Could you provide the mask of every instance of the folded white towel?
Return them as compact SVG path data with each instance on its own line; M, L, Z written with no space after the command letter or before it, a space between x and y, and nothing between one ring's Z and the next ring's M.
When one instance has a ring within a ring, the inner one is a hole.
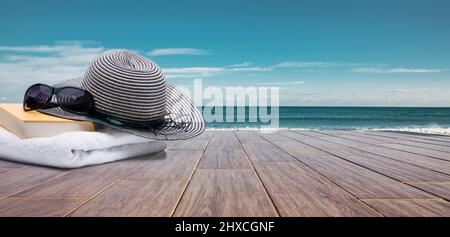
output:
M166 148L166 143L162 141L146 139L130 134L110 129L102 129L101 132L70 132L51 137L22 139L0 127L0 159L4 159L19 162L49 166L63 168L75 168L90 165L100 164L152 153L161 151Z

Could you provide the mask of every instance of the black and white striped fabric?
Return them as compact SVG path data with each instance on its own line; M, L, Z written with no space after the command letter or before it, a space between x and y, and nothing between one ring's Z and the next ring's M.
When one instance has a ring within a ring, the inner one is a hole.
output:
M164 75L158 65L145 57L125 50L112 50L104 53L92 62L84 76L64 81L55 85L55 87L74 86L88 90L93 96L95 101L94 106L95 114L101 114L102 116L72 114L59 108L42 109L38 111L67 119L92 121L104 126L111 127L146 138L165 140L187 139L201 134L205 128L204 121L200 112L187 97L174 87L166 82ZM161 120L168 120L183 126L163 126L156 131L152 129L128 127L103 119L104 116L122 121L144 123Z
M139 122L158 119L165 115L166 96L166 82L163 74L159 66L148 59L135 53L123 50L111 50L98 57L92 62L85 75L82 82L82 86L90 92L91 92L95 100L96 110L104 114L113 116L122 119Z

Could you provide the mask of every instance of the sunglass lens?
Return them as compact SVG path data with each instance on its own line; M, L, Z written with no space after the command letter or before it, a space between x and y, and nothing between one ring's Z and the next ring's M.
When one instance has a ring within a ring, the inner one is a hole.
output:
M24 103L26 109L33 110L41 108L47 104L51 99L53 92L51 87L45 85L39 84L30 87L25 94Z
M93 104L93 98L91 94L87 91L81 89L73 88L63 88L58 92L57 97L58 102L60 107L64 109L72 112L81 113L86 113L89 111Z

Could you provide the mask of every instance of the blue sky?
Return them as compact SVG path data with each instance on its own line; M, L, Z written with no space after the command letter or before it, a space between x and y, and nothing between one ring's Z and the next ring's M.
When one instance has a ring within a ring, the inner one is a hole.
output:
M450 10L450 1L242 1L104 1L16 1L2 0L0 11L0 101L20 101L24 90L30 84L36 82L52 83L64 79L83 74L91 59L105 50L115 48L125 48L137 51L151 58L165 70L169 81L177 85L191 85L194 78L202 78L206 86L280 86L281 105L299 105L422 106L450 106Z

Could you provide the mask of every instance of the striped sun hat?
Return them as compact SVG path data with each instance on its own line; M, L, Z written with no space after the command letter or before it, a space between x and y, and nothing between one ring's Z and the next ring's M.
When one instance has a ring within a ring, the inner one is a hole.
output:
M204 121L198 109L192 104L191 100L174 87L166 82L164 75L159 66L147 58L126 50L111 50L104 53L93 60L84 76L67 80L54 85L54 87L75 86L89 91L93 96L95 101L93 111L87 115L80 115L68 112L59 108L39 109L40 112L51 115L74 120L92 121L100 125L114 128L146 138L165 140L187 139L201 134L204 130Z

